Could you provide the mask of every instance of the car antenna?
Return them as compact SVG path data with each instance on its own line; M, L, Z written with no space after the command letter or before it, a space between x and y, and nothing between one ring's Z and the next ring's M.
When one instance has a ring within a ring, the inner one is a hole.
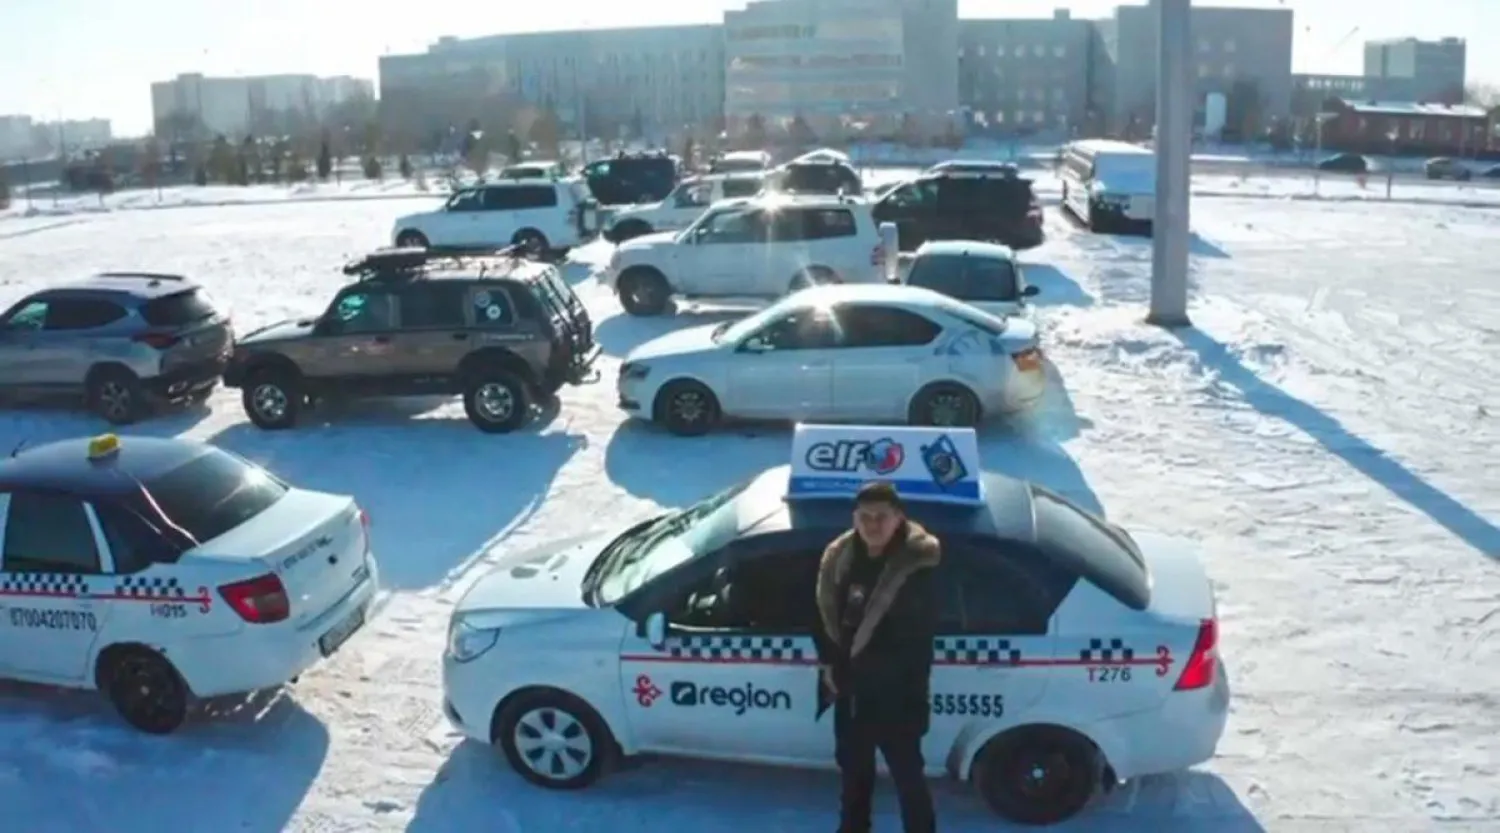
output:
M10 453L10 457L14 458L23 450L25 449L29 442L29 439L23 439L17 443Z

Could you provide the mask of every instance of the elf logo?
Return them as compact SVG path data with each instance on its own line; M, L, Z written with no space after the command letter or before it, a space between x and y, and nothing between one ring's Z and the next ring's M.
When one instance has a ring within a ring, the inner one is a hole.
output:
M670 700L674 705L686 707L708 706L731 709L737 717L749 710L792 710L792 702L789 692L766 690L747 682L743 687L730 688L702 685L688 681L677 681L670 685Z

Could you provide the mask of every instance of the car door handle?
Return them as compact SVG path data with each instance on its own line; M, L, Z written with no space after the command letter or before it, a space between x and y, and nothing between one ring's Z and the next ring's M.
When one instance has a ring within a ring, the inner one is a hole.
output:
M468 340L470 334L461 332L456 332L451 334L451 339L458 341Z

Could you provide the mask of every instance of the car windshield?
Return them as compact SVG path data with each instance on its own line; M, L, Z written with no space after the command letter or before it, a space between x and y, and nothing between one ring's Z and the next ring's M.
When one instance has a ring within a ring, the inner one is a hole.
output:
M1012 261L1003 258L978 256L963 254L937 254L918 257L912 267L907 282L911 285L927 288L959 300L974 302L1013 302L1019 298L1017 271Z
M789 310L797 308L801 304L793 299L785 299L745 318L732 322L723 322L713 332L714 342L737 342L752 334L767 324L785 315Z
M600 605L612 604L658 576L690 560L717 550L732 540L738 531L738 517L733 500L749 486L748 482L737 485L683 510L665 515L648 524L639 525L611 543L601 555L591 586L593 600Z
M144 480L141 485L162 516L201 544L218 537L265 511L287 494L289 488L266 471L219 449L213 449L159 476Z

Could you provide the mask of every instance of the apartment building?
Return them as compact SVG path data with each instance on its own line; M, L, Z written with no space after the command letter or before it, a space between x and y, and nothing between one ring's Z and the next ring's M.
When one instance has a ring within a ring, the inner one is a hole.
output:
M1090 21L1072 18L1067 10L1057 10L1050 19L973 19L961 21L959 32L959 99L969 115L971 128L983 132L1045 134L1060 137L1089 131L1095 115L1089 96L1093 28Z
M1456 104L1463 100L1466 81L1466 42L1463 38L1449 38L1429 41L1409 38L1367 41L1364 48L1364 75L1374 80L1379 97L1385 100L1399 100Z
M716 24L514 34L463 40L445 37L422 54L385 56L380 59L380 94L390 126L424 135L476 120L484 124L523 105L553 109L569 132L584 130L595 136L639 132L658 136L718 121L723 111L725 70L723 29Z
M210 77L194 73L151 85L153 121L157 135L175 138L239 137L249 134L287 131L290 120L316 121L344 102L374 98L374 85L370 80L347 77L321 77L299 74L242 77Z

